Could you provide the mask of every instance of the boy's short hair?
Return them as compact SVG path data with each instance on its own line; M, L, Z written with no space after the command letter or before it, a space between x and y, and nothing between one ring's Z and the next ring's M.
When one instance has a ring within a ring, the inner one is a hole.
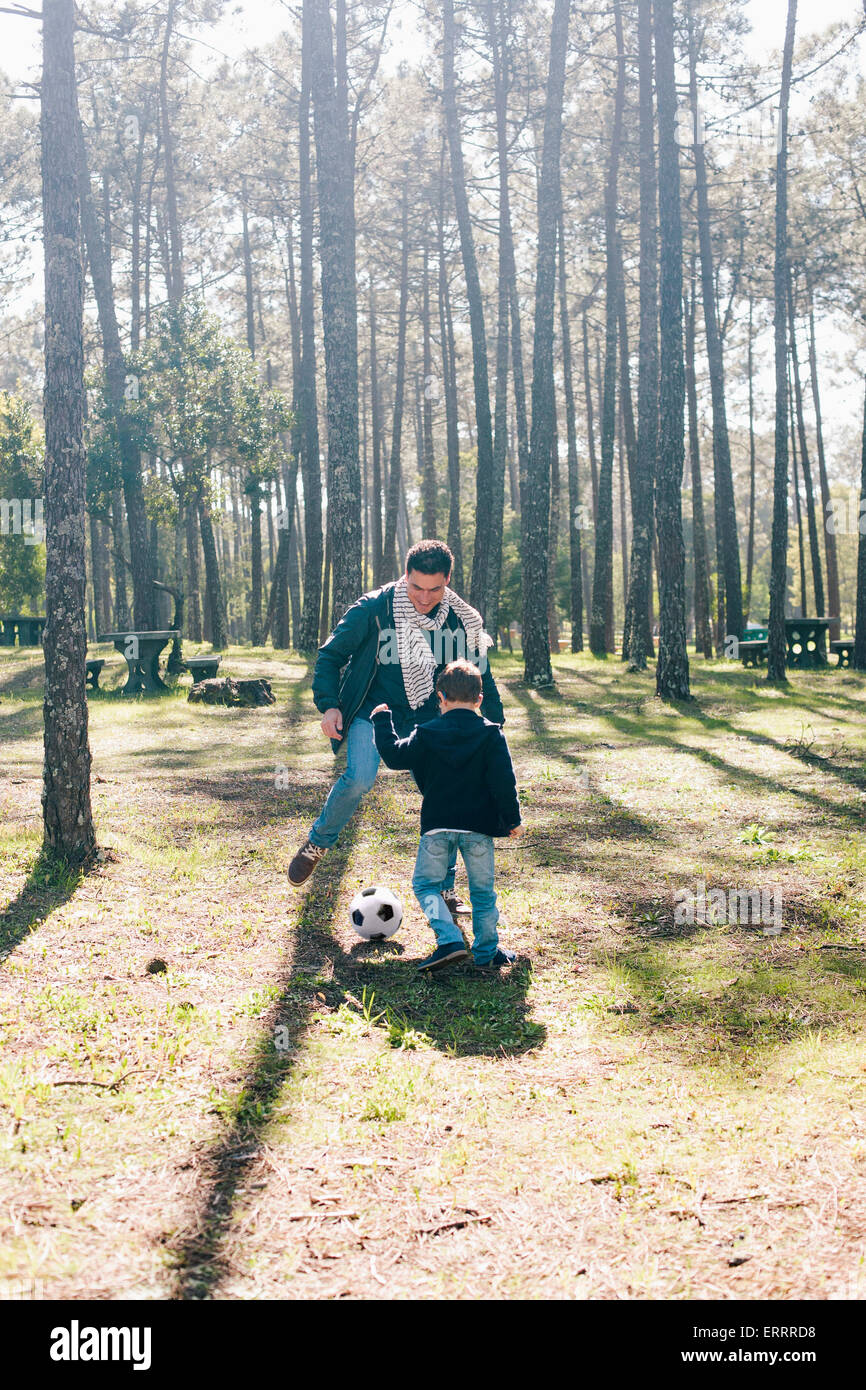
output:
M453 566L453 554L447 545L435 539L424 539L413 545L409 550L406 557L406 573L412 570L427 575L442 574L450 578Z
M436 689L448 702L475 703L483 692L482 676L478 668L466 659L461 658L448 664L440 674L436 682Z

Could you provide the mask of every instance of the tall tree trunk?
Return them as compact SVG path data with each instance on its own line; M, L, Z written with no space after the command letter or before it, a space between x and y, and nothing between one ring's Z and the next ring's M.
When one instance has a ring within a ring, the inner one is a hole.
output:
M186 541L187 563L187 579L189 638L199 644L202 640L202 619L198 546L198 535L195 504L191 498L184 506L184 522Z
M656 494L660 605L660 632L656 679L657 694L664 699L690 699L688 657L686 643L684 553L681 511L681 492L684 457L684 420L685 390L682 323L682 240L674 46L673 0L654 0L656 73L659 129L658 179L659 205L660 257L659 291L660 361L659 436Z
M120 490L115 489L112 495L111 510L111 528L114 565L115 603L114 629L118 631L130 630L133 621L129 608L126 583L126 571L127 563L125 558L123 540L123 509Z
M403 187L401 205L401 264L398 321L398 334L391 450L383 548L383 573L390 579L397 578L401 571L397 553L397 531L402 473L401 464L401 447L405 384L406 339L407 328L409 239L408 220L409 168L406 161L403 172Z
M801 502L799 486L798 459L793 399L790 376L788 380L790 441L793 489L797 532L800 585L800 616L805 617L808 611L805 554Z
M311 8L315 80L313 85L318 189L322 319L328 411L328 532L331 539L332 613L340 617L357 598L361 587L361 544L354 182L354 161L340 54L345 52L345 6L337 3L336 64L333 55L329 0L304 0Z
M583 651L583 583L581 563L581 534L583 515L581 508L576 430L570 330L568 310L563 213L561 199L558 221L559 243L558 275L559 279L560 321L566 423L569 513L570 596L571 652Z
M422 424L423 430L421 455L422 465L423 532L426 537L433 538L437 535L437 484L435 466L433 429L433 410L434 378L432 370L432 354L430 320L429 259L429 245L425 239L423 258L423 282L422 337L423 345Z
M250 602L250 637L252 646L257 647L264 641L262 630L262 604L263 582L261 517L262 490L258 478L250 473L243 488L249 500L251 523L251 579ZM251 356L255 359L256 347L252 261L248 217L246 179L242 178L241 198L242 228L242 252L244 275L247 345Z
M553 369L553 340L556 292L556 250L560 197L560 159L563 103L570 0L555 0L552 22L538 204L537 257L530 448L525 484L521 489L521 551L524 674L525 683L539 688L553 683L550 655L548 613L549 569L555 558L550 554L550 490L556 439Z
M851 662L852 668L866 672L866 529L861 526L858 536L858 555L857 566L855 639ZM861 441L861 473L858 515L861 519L866 513L866 395L864 395L864 406L863 427Z
M788 0L779 112L776 175L774 288L774 332L776 400L775 407L775 446L773 512L771 543L770 599L767 680L780 683L786 679L787 644L785 623L786 609L788 533L788 445L787 322L786 308L788 240L787 231L787 152L788 108L798 0Z
M617 77L604 203L606 266L605 353L601 432L601 465L599 477L595 540L595 563L589 645L593 655L601 656L613 649L610 615L612 604L613 527L613 469L616 426L616 367L619 279L619 264L617 234L617 191L625 90L625 58L620 0L613 0L617 51Z
M313 256L314 213L311 170L310 113L313 63L311 34L312 12L310 0L305 0L302 11L302 42L301 85L299 105L299 166L301 370L298 404L302 433L301 465L304 499L305 554L302 616L300 632L295 635L300 652L312 652L318 646L322 580L323 538L322 513L322 486L316 390L316 357Z
M371 502L371 537L370 541L373 588L379 587L383 581L383 534L382 517L383 487L381 462L382 458L382 435L380 390L379 386L376 332L376 304L373 286L371 279L369 296L370 342L371 439L372 459Z
M167 72L170 43L176 11L176 0L169 0L160 69L160 110L162 142L164 147L167 226L169 249L169 260L167 286L169 303L178 304L184 293L183 260L180 224L178 214L174 160L174 144L168 106L168 87Z
M452 187L467 291L473 358L473 371L477 448L476 497L476 529L470 592L470 602L483 612L487 596L490 553L490 525L493 502L493 441L489 394L488 362L482 297L466 185L455 81L455 29L453 0L442 0L443 32L443 108L452 174Z
M623 413L622 408L619 413L617 447L619 494L620 549L623 603L625 604L628 588L628 547L629 543L627 521L627 491L625 479L625 455L626 451Z
M756 449L754 419L753 344L753 297L750 291L749 302L748 345L747 356L749 431L749 512L747 554L747 572L744 605L745 616L749 618L751 611L754 558L756 483Z
M652 34L652 0L638 0L639 138L640 201L639 228L640 250L639 281L638 418L636 459L632 488L632 538L630 572L623 643L632 670L645 670L647 658L654 650L649 616L654 523L653 496L658 439L658 262Z
M207 493L203 490L198 494L197 503L206 575L206 583L210 625L210 640L214 649L223 649L227 644L227 620L225 602L218 562L211 507Z
M509 18L504 0L499 0L498 10L493 0L487 0L486 17L492 64L496 126L499 200L496 370L489 558L484 612L488 630L496 643L498 636L498 617L502 562L502 542L508 430L509 320L514 292L514 262L508 175L508 95L510 74L509 45Z
M75 170L68 157L68 137L77 120L73 38L74 26L73 0L43 0L43 61L41 123L42 190L45 267L45 389L46 626L43 641L45 666L42 810L44 852L73 865L88 861L96 848L90 797L90 756L85 678L86 639L85 616L86 562L83 343L83 276L80 252L80 212Z
M142 481L140 452L135 443L131 424L125 404L127 377L116 312L109 255L100 233L92 192L83 133L76 108L73 138L76 154L82 224L98 314L107 392L111 405L116 431L122 483L129 532L134 618L136 629L145 630L153 628L155 619L153 582L154 572L148 542L147 520Z
M696 296L694 256L692 262L691 290L686 318L685 347L685 370L688 412L689 455L692 492L692 506L694 575L695 646L707 660L713 656L713 638L711 622L711 601L707 557L707 549L700 456L695 360Z
M789 265L788 270L788 294L790 350L793 373L794 397L799 454L804 481L808 531L815 603L815 616L827 616L816 514L815 500L803 405L803 396L796 336L793 280Z
M831 501L825 456L816 353L813 297L811 287L807 281L809 316L809 359L811 388L815 417L816 439L822 507L823 523L827 571L828 605L829 616L834 619L829 628L830 641L839 640L841 611L836 537L826 524L830 513Z
M438 228L439 250L439 272L438 291L440 332L446 423L446 441L449 491L449 512L447 532L447 543L454 557L452 584L456 591L462 592L464 581L461 528L460 523L460 461L455 349L453 325L444 251L444 209L440 198L440 212Z
M738 534L726 409L723 350L716 306L716 289L713 259L705 150L698 107L697 68L699 42L695 34L690 0L688 18L690 95L694 135L694 151L702 293L712 403L713 425L714 490L717 501L716 514L725 591L727 633L741 637L743 628L742 594Z
M590 360L587 311L584 311L582 318L583 359L587 434L590 462L593 525L595 526L598 512L598 469L595 436L594 410ZM591 605L588 597L587 602L589 609Z

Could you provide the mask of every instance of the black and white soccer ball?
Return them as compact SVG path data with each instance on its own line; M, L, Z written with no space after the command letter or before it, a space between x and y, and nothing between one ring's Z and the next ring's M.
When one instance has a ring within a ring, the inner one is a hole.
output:
M390 889L380 884L362 889L352 900L349 910L350 919L354 929L361 938L373 941L389 938L397 931L402 921L403 913L402 903Z

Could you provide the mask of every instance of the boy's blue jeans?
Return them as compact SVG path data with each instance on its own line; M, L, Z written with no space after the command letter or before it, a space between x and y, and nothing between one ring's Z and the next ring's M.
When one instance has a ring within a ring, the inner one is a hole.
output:
M416 897L435 934L438 947L464 944L461 932L454 922L441 896L449 873L453 876L457 850L461 853L467 871L474 937L471 949L476 965L488 965L498 950L499 940L497 930L499 915L494 888L494 844L491 837L476 832L443 830L430 832L421 836L412 884Z
M356 717L352 722L344 738L346 765L342 774L333 785L321 813L310 830L309 837L313 844L325 848L334 847L340 833L356 811L363 797L374 786L380 762L380 756L376 747L372 721ZM450 856L446 873L440 887L448 891L453 890L456 864L456 847Z

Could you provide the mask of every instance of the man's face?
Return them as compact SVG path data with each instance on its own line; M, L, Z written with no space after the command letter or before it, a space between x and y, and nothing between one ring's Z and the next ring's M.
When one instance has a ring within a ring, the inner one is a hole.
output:
M427 614L442 600L450 575L442 574L425 574L413 569L408 571L406 576L408 592L412 604L419 613Z

